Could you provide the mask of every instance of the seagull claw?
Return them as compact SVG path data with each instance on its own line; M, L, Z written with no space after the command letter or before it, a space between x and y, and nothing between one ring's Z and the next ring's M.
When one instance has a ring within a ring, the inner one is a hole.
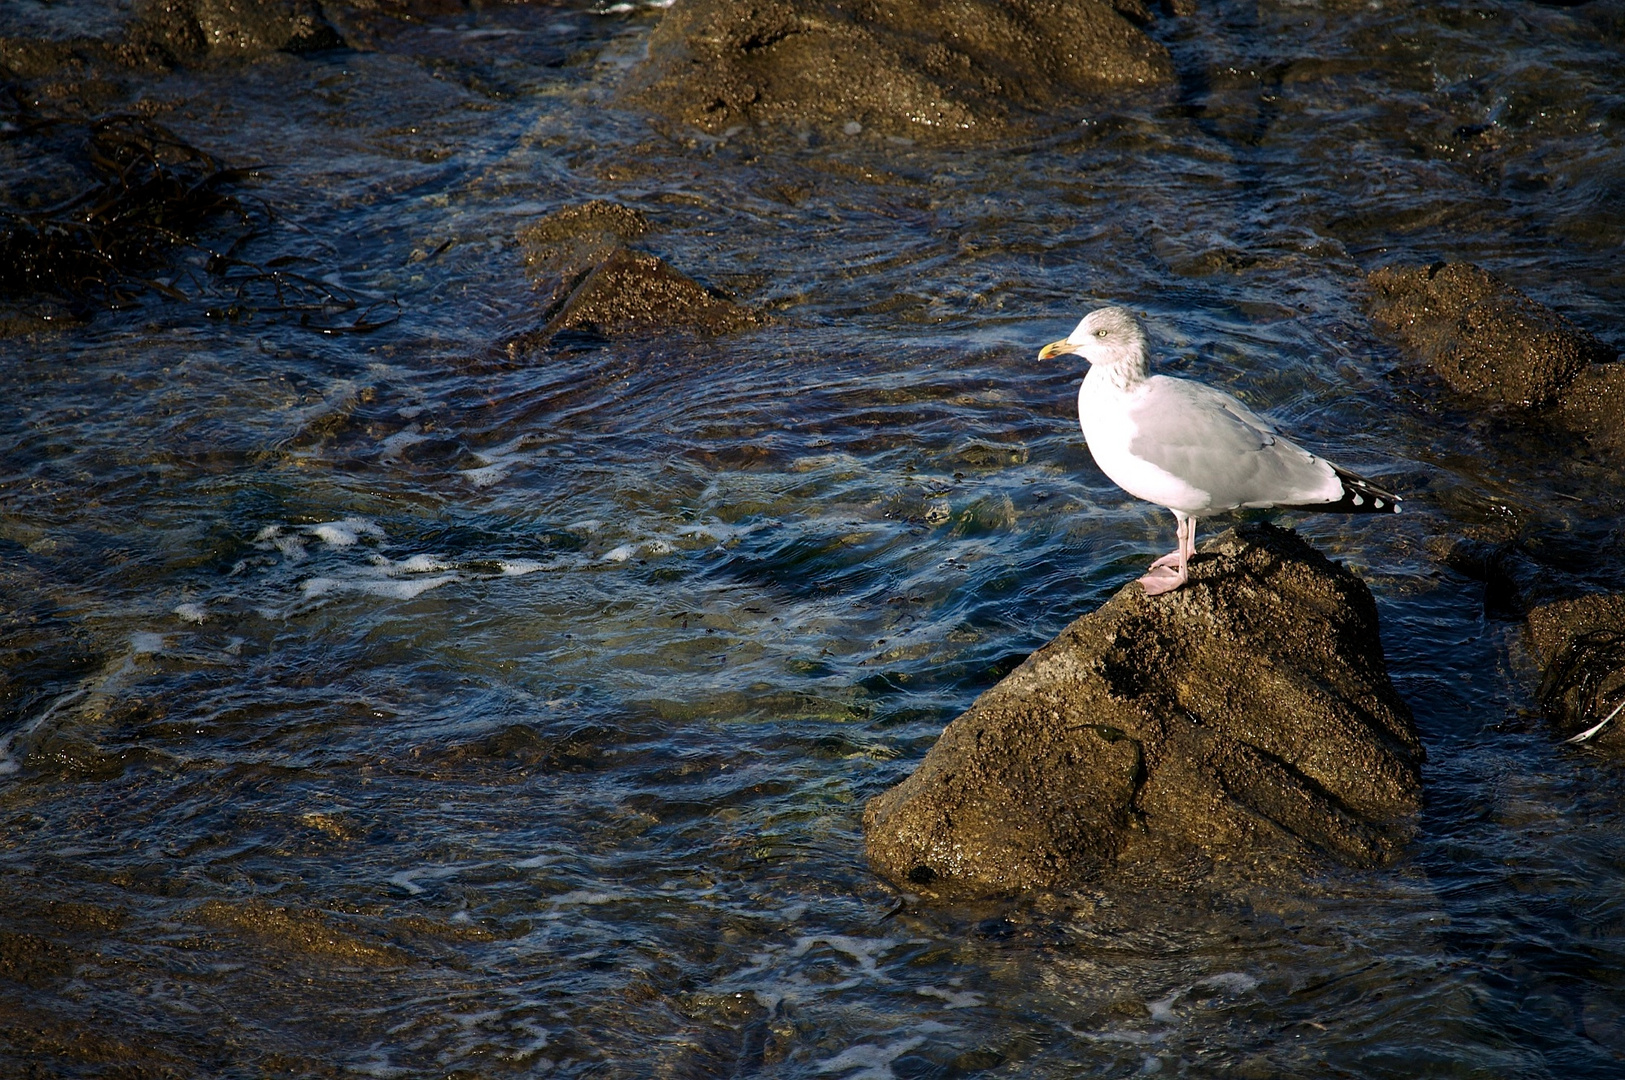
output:
M1166 567L1178 567L1181 560L1181 552L1176 550L1161 557L1152 563L1149 570L1154 571Z
M1171 564L1164 565L1160 559L1150 572L1138 579L1147 596L1156 596L1176 590L1187 583L1188 575L1183 569L1174 569Z

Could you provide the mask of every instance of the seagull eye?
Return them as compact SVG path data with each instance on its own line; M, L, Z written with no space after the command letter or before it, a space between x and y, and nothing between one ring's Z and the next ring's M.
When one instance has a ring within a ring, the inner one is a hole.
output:
M1108 331L1104 329L1099 329L1094 331L1094 335L1099 338L1103 338L1108 335Z

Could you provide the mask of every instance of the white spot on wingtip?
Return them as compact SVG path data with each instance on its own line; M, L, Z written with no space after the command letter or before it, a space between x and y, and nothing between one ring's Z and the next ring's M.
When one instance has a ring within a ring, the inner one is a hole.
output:
M1356 506L1360 506L1364 504L1364 499L1360 494L1356 493L1352 497L1352 503ZM1380 500L1379 499L1376 504L1380 509L1381 504Z

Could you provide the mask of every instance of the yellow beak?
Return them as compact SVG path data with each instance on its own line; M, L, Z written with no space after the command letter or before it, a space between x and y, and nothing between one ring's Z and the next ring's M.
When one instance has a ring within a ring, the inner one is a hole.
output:
M1063 339L1051 343L1043 347L1038 354L1038 359L1047 360L1059 355L1071 352L1075 349L1067 340Z

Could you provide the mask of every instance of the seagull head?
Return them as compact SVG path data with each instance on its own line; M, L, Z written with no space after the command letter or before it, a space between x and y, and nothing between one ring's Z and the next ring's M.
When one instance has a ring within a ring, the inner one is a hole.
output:
M1128 309L1118 305L1095 310L1083 318L1067 338L1045 345L1039 354L1039 359L1045 360L1064 354L1074 354L1083 357L1091 365L1117 368L1126 375L1144 375L1148 362L1148 339L1139 319Z

